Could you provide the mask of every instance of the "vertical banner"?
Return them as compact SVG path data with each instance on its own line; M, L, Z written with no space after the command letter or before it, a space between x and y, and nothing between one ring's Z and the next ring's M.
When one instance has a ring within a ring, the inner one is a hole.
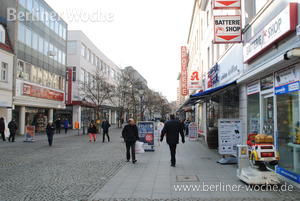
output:
M69 67L67 70L67 83L68 85L67 90L68 88L67 95L67 104L72 104L72 86L73 76L73 72L72 67Z
M154 122L150 121L141 121L137 123L138 130L139 134L140 141L144 143L144 150L147 151L154 151L154 132L155 127Z
M188 83L187 85L188 74L187 70L188 64L188 57L187 48L186 46L182 46L181 49L181 78L180 76L181 82L181 95L183 96L187 96L188 94Z

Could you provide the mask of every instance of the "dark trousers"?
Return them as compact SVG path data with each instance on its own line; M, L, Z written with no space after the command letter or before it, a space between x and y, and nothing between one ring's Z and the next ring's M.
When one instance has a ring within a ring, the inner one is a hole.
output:
M126 154L127 160L130 160L130 148L131 150L132 160L133 162L136 158L135 157L135 142L126 142Z
M2 137L3 141L7 141L5 139L5 135L4 131L2 132L0 132L0 133Z
M61 128L59 127L56 128L56 133L60 134L60 132Z
M53 134L47 134L49 146L52 146L53 138Z
M15 133L14 132L10 132L9 141L13 140L12 141L13 143L15 140Z
M171 155L171 164L174 165L176 164L176 150L177 144L169 144L170 151Z
M107 136L108 140L108 142L110 142L110 138L108 132L109 131L103 131L103 142L105 142L105 136Z
M65 128L65 134L67 134L68 130L68 128Z

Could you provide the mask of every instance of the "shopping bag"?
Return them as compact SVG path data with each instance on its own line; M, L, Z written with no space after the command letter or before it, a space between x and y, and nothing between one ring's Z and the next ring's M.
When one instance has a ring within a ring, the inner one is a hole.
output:
M135 144L135 153L140 154L145 152L143 146L144 143L142 142L137 141Z

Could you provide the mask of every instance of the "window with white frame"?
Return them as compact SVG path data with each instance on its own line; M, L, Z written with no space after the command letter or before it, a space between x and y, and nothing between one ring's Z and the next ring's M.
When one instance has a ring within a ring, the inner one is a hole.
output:
M7 79L8 75L8 64L4 62L2 62L1 65L0 77L0 81L6 81L4 82L8 81L8 77Z
M1 24L0 26L0 43L5 43L5 30L3 26Z

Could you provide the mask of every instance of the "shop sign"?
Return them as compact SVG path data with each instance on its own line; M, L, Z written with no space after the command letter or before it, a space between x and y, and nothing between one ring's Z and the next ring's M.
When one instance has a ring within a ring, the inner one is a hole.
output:
M188 74L187 70L188 62L188 57L187 48L186 46L182 46L181 49L181 80L181 95L183 96L187 96L188 94L188 82L187 84Z
M219 79L220 85L228 83L233 81L237 79L239 75L241 75L243 68L244 62L243 64L243 59L242 44L236 44L231 48L230 48L224 57L223 56L219 62L218 61L219 67Z
M193 71L189 77L189 79L188 86L189 90L201 90L202 88L202 82L199 71Z
M275 87L281 86L284 85L294 82L299 81L299 73L296 69L295 67L291 67L293 68L286 69L275 73Z
M241 0L214 0L213 3L214 10L215 9L240 9L241 7Z
M64 101L64 93L60 92L45 88L34 85L29 84L25 83L23 83L23 91L22 95L27 96L34 97L38 98L51 100L58 101Z
M72 104L72 92L73 76L73 68L68 68L67 71L67 90L68 88L67 95L67 104Z
M262 79L261 80L261 85L260 83L261 89L262 90L272 89L274 85L274 80L273 75L271 75Z
M297 3L290 3L290 5L286 8L276 17L271 21L249 41L245 43L244 50L244 61L247 62L269 47L271 45L281 38L290 33L290 32L295 30L297 22Z
M223 155L223 154L236 155L237 153L237 145L242 144L242 123L240 119L219 119L218 122L218 133L219 153Z
M214 43L239 43L242 41L241 22L241 16L239 15L228 15L224 16L214 16Z
M250 95L255 94L260 92L260 85L259 81L252 83L247 86L247 95Z
M276 87L275 88L275 93L276 95L280 95L292 92L299 91L299 81L298 81L296 82L295 82L284 85Z
M210 70L208 73L208 80L207 87L210 88L214 87L219 81L219 65L217 64L215 64Z
M154 122L150 121L141 121L137 124L140 141L144 143L144 147L145 151L154 151L154 131L155 127Z

